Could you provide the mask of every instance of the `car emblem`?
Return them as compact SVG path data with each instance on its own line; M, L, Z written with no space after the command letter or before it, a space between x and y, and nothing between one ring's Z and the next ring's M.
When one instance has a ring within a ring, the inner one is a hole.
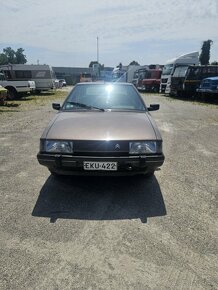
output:
M120 145L118 144L116 144L115 147L116 150L119 150L120 149Z

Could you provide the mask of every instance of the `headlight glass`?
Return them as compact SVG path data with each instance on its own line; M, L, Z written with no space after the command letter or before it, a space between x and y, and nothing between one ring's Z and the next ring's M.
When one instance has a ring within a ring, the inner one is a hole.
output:
M132 154L147 154L158 153L162 153L162 142L160 141L142 141L138 142L130 142L129 145L129 153Z
M45 151L51 153L73 153L73 142L71 141L62 141L50 140L46 140L45 143Z

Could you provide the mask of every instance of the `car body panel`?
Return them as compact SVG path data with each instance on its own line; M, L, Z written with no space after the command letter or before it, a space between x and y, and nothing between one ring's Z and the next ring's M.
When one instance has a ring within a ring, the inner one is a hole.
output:
M216 77L212 77L206 78L202 80L200 86L197 90L197 92L201 93L218 94L218 76Z
M92 111L90 112L63 112L59 113L53 124L50 128L47 134L46 138L50 139L81 140L141 140L148 139L152 140L156 139L155 129L150 124L150 120L147 113L118 112L106 112Z

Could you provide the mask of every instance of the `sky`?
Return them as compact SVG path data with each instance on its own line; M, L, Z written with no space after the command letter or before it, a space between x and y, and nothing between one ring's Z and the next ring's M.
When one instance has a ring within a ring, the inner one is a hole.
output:
M104 65L114 67L120 63L127 65L134 60L142 65L149 64L163 64L168 60L186 53L196 51L200 52L203 41L209 39L213 40L210 61L218 61L218 0L118 0L114 1L104 0L19 0L0 0L1 5L0 14L1 23L0 28L0 53L4 47L10 46L15 50L20 47L24 48L28 63L48 64L52 66L88 67L90 61L97 61L97 36L99 47L99 62Z

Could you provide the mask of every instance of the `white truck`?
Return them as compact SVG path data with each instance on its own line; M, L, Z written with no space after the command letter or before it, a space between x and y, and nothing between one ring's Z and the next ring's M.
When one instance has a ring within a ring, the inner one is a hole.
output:
M7 99L16 99L21 97L22 95L35 91L36 86L34 81L22 81L12 80L8 80L4 73L5 72L0 71L0 86L4 87L8 91L7 95Z
M112 76L112 80L115 82L127 82L132 83L132 82L134 78L134 74L137 70L141 68L143 66L137 65L130 65L128 66L116 67L113 69Z
M163 93L170 94L171 90L171 77L176 67L177 66L181 64L182 65L198 65L199 63L199 52L195 51L180 56L171 60L167 61L163 68L162 73L160 87L160 93Z

